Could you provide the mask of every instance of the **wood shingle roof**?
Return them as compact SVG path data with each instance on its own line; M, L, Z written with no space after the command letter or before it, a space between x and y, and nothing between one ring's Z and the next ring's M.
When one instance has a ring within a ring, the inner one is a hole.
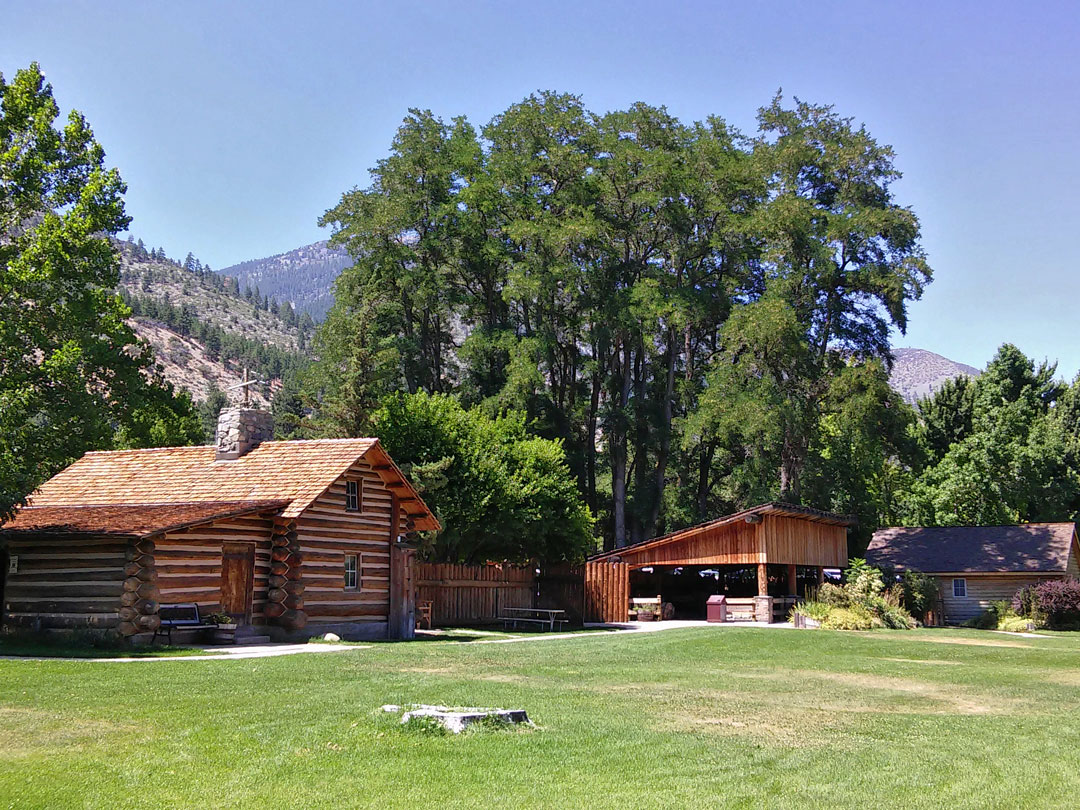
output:
M290 502L281 500L267 500L176 504L115 504L68 506L31 506L20 509L14 518L0 527L0 533L11 531L23 533L48 535L79 534L140 538L227 518L262 512L275 512Z
M281 516L294 519L362 457L389 484L393 484L417 530L439 530L439 522L374 437L351 439L305 440L264 442L235 460L217 460L215 446L205 446L90 452L40 486L29 498L30 507L136 506L271 501L281 502ZM16 522L9 522L3 529L15 528Z

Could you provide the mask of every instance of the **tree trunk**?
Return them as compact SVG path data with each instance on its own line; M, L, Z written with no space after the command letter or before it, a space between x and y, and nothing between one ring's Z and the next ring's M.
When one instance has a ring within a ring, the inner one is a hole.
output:
M648 370L646 366L644 346L639 342L634 364L633 399L634 427L634 475L632 479L634 483L635 505L630 522L630 532L631 542L639 542L650 537L646 533L645 514L651 489L648 460L651 433L648 415L646 381Z
M627 449L626 444L627 430L626 409L631 391L632 379L632 352L629 341L624 340L622 346L622 369L616 364L615 373L621 372L621 385L618 398L615 404L616 416L612 423L612 428L609 442L611 447L614 533L615 546L619 548L627 545L626 516L626 477Z
M710 479L711 468L715 450L713 443L707 442L702 444L699 457L698 466L697 501L698 519L703 522L708 519L708 498L711 490Z
M596 439L597 421L601 388L601 375L598 369L592 376L592 386L590 402L586 426L585 446L586 462L586 503L595 515L597 508L596 485Z
M655 475L655 486L652 506L645 528L645 537L656 537L656 531L662 506L666 483L666 470L670 452L671 428L673 412L673 398L675 375L675 346L676 334L674 328L668 330L667 362L664 399L662 404L661 421L659 428L660 437Z
M781 453L780 486L780 501L796 504L800 504L801 475L805 464L808 447L808 438L801 436L786 436Z

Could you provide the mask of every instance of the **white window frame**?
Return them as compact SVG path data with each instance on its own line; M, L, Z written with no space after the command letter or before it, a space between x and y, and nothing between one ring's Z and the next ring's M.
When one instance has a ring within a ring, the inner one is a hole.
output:
M968 598L968 591L966 578L953 578L952 580L953 598Z
M345 509L349 512L358 512L362 511L363 497L363 481L359 479L346 479L346 502Z
M361 562L359 554L346 554L344 560L343 590L348 591L359 591L361 588Z

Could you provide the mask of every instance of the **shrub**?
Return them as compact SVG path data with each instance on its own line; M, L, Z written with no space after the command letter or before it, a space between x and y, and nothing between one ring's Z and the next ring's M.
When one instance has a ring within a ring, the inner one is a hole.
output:
M913 629L917 624L913 617L902 605L902 590L898 586L886 590L877 596L872 596L863 600L862 605L881 620L885 627L892 629Z
M1011 613L1011 615L1000 617L998 621L997 629L1012 632L1023 632L1031 629L1033 622L1030 618Z
M849 566L846 573L847 584L846 588L853 601L860 602L880 595L884 589L884 581L880 570L867 564L866 560L861 558L854 558L849 561Z
M998 600L990 603L986 611L974 618L964 622L963 626L979 629L995 630L1003 630L1013 632L1027 630L1033 622L1031 618L1027 616L1018 615L1013 606L1014 603L1007 600Z
M903 604L910 613L921 621L925 621L927 612L932 608L938 596L938 587L935 579L919 571L909 570L904 572L901 581Z
M809 599L800 603L793 608L792 612L805 616L819 622L823 622L827 617L833 607L825 602Z
M1046 618L1039 606L1038 594L1035 585L1030 585L1019 589L1013 597L1011 603L1011 608L1015 614L1029 618L1037 625L1044 625Z
M867 609L858 605L847 608L832 608L822 622L822 627L826 629L843 630L868 630L883 626L883 622Z
M1056 629L1080 629L1080 580L1072 578L1064 580L1051 580L1041 582L1034 586L1039 612L1046 617L1046 626Z
M850 596L843 586L839 586L832 583L824 583L818 588L817 595L817 601L829 606L840 607L846 607L850 606L852 601Z

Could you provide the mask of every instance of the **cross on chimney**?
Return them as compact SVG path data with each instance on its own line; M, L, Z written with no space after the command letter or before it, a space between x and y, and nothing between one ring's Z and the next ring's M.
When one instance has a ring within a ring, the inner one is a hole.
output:
M250 387L257 385L264 385L267 381L256 379L249 379L249 374L246 366L243 371L243 375L242 382L228 387L227 390L231 391L238 389L242 390L243 394L243 407L248 407L250 402Z

